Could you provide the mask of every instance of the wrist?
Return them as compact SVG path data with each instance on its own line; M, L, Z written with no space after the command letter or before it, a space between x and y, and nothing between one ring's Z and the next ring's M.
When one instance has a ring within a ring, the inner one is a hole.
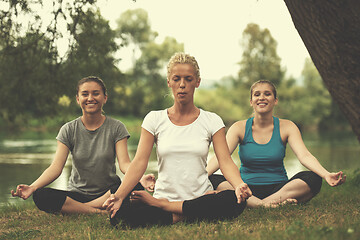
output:
M113 199L117 201L120 200L122 201L126 198L121 195L123 194L118 193L114 192L116 193L110 195L110 198L115 198Z
M324 173L323 173L321 177L324 179L327 179L325 178L331 174L331 173L327 171Z
M34 192L38 189L40 188L34 185L30 185L29 188L31 188L33 191Z
M245 183L242 181L236 184L238 185L235 186L239 187L243 186Z

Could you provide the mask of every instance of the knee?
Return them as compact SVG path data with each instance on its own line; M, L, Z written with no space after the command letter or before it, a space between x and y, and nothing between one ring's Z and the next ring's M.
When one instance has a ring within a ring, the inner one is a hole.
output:
M237 200L234 190L226 190L220 192L216 194L211 194L202 196L196 199L184 201L183 206L183 215L189 220L217 220L227 218L232 218L236 217L242 213L246 205L246 201L238 205Z
M44 211L43 205L45 205L42 203L46 202L46 189L40 188L41 189L37 189L33 194L33 200L35 204L39 209Z
M48 213L52 213L59 212L61 209L66 199L66 195L62 194L56 190L55 189L47 188L40 188L33 193L33 200L35 204L39 209Z
M307 184L310 189L312 195L314 196L319 193L320 190L322 185L322 178L318 175L315 173L311 171L303 171L294 176L296 178L298 178L302 180Z
M322 185L322 178L320 176L313 172L311 172L311 184L308 185L310 185L311 191L314 196L318 194L320 192Z

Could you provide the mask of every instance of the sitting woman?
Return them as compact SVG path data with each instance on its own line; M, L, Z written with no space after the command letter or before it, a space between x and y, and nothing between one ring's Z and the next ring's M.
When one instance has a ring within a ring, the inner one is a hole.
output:
M246 184L242 181L240 174L229 153L226 142L224 124L220 117L214 113L208 112L198 108L194 104L194 90L200 86L200 78L199 67L194 57L183 53L177 53L171 58L167 67L167 83L173 94L174 103L170 108L158 111L151 111L145 118L142 124L141 136L135 157L131 163L123 182L117 191L103 204L111 213L111 223L115 225L122 221L133 227L141 225L154 224L170 224L180 220L179 215L183 215L187 220L200 219L206 219L211 220L238 216L243 210L245 206L245 200L252 195ZM144 191L132 193L131 199L143 196L146 204L140 207L136 204L132 204L126 197L132 190L146 169L154 143L156 147L158 162L158 176L153 197ZM207 175L206 166L208 153L211 142L213 142L214 149L220 164L220 168L235 191L224 191L217 194L205 194L214 189ZM161 204L170 204L165 206Z
M276 90L275 86L269 81L265 80L260 80L252 85L250 92L250 103L254 111L254 117L234 123L229 129L226 136L229 149L231 154L239 144L239 154L241 162L240 172L244 182L248 184L253 194L247 201L247 206L251 207L264 206L276 206L282 203L289 202L304 202L308 201L316 195L320 190L322 183L322 177L331 186L337 186L345 182L346 177L342 172L332 173L328 172L308 150L304 144L299 129L292 121L278 118L273 116L273 112L274 108L278 102ZM312 171L306 171L300 172L288 180L287 174L283 162L287 142L303 166ZM219 169L219 164L215 156L209 162L207 169L209 176ZM232 188L221 175L215 175L219 184L219 189L230 189Z
M103 202L119 187L121 180L116 174L115 158L117 157L120 169L124 174L130 165L130 161L127 148L127 141L129 134L123 123L117 120L107 117L102 114L102 108L107 100L106 86L99 77L87 77L80 80L77 87L76 99L82 110L82 116L65 124L60 130L57 137L57 149L52 163L35 182L29 186L22 184L17 186L16 191L11 191L12 196L21 198L25 200L33 194L33 199L37 207L41 210L51 213L61 212L62 213L107 213L102 207ZM70 151L72 155L72 170L68 185L68 191L59 190L45 187L59 177L64 167ZM153 175L147 175L142 178L141 183L145 187L150 191L154 188L155 178ZM144 189L139 184L136 189Z

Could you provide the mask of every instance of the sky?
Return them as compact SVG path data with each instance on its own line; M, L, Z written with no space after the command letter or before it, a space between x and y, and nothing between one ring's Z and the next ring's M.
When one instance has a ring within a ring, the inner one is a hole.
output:
M240 68L238 63L241 59L242 51L240 44L242 34L248 23L257 23L261 29L267 28L278 43L277 52L281 59L281 64L286 70L287 76L299 77L303 68L305 58L309 55L297 31L294 26L284 1L280 0L184 0L180 1L174 0L139 0L135 2L131 0L97 0L103 17L108 19L112 28L116 28L116 21L125 10L141 8L147 11L152 29L158 32L161 41L167 36L173 37L179 42L184 44L185 52L195 56L200 66L202 80L218 80L225 76L236 75ZM126 60L132 57L124 51L121 56L124 60L120 67L123 71L128 66Z

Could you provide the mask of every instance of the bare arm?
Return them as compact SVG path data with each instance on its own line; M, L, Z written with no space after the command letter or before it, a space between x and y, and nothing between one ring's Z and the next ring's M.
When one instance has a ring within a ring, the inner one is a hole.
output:
M326 170L320 163L309 151L306 147L302 139L301 134L297 126L292 122L288 120L282 120L283 127L282 125L282 130L284 130L288 136L288 143L303 166L314 172L327 181L330 186L336 186L342 184L346 178L341 171L336 173L331 173Z
M228 147L230 155L232 154L238 145L240 141L242 141L244 133L245 127L243 121L238 121L231 126L227 132L226 136L226 140ZM215 172L219 169L219 164L216 155L212 157L208 163L206 170L207 170L209 176Z
M125 198L139 181L142 176L146 170L151 152L153 147L154 141L154 136L146 130L142 128L141 133L140 139L136 154L133 160L129 166L127 170L122 183L116 193L111 195L109 199L104 202L103 206L107 208L107 210L111 212L111 217L115 216L116 213L121 206L122 202Z
M227 180L234 188L239 202L243 201L252 195L251 191L241 178L240 173L237 167L231 157L229 151L226 141L225 136L225 132L224 127L214 134L213 138L213 142L215 153L219 163L220 168L222 172Z
M126 173L131 162L129 157L127 143L127 138L123 138L117 142L115 146L116 154L119 166L119 168L124 175Z
M49 184L59 177L63 169L67 159L69 151L68 147L59 141L57 141L57 149L53 160L51 164L41 175L37 180L33 182L30 186L22 184L18 185L15 192L12 190L11 192L12 196L16 196L24 199L24 200L31 196L31 194L39 188L41 188Z
M130 160L128 152L127 143L127 138L125 138L118 141L115 146L116 150L116 155L118 160L119 168L124 175L127 171L130 165ZM148 175L143 175L140 180L141 185L147 190L151 192L154 191L155 183L156 182L154 174L146 174Z

